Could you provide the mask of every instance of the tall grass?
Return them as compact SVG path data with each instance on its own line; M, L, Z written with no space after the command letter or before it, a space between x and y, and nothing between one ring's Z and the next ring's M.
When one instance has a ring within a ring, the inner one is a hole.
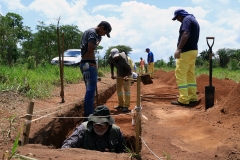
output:
M31 69L27 69L30 67L26 64L24 65L17 65L12 67L1 65L0 66L0 91L16 90L18 91L29 98L40 98L38 99L49 97L51 96L51 92L56 86L60 86L61 82L60 77L60 70L58 65L49 65L41 66L37 68L35 67ZM82 75L79 67L66 67L65 65L64 70L64 83L67 84L79 83L82 79ZM106 68L102 68L98 69L99 77L100 77L104 76L106 72L110 72L110 68L108 67L104 67Z
M16 90L22 93L28 97L31 98L44 98L49 97L52 89L56 86L60 86L60 77L59 66L47 65L44 67L40 67L33 69L27 69L27 66L23 65L24 66L15 66L11 67L0 65L0 89L1 91L8 90ZM64 83L78 83L82 78L82 76L78 67L64 67Z

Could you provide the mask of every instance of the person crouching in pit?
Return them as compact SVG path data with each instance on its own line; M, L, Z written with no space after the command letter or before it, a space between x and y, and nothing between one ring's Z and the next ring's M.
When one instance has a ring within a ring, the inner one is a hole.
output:
M122 132L120 131L120 127L114 124L114 120L110 114L110 111L108 107L104 105L100 105L102 106L97 106L93 114L89 115L88 120L89 121L84 122L75 129L74 133L63 142L62 148L81 148L90 150L94 150L104 152L110 152L121 153L125 152L126 146Z

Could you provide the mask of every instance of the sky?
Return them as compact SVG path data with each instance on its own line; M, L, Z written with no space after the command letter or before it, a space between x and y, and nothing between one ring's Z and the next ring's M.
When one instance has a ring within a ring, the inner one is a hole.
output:
M32 32L36 32L35 28L41 21L47 25L52 24L57 24L57 20L60 16L60 25L77 25L79 29L83 32L88 29L96 26L102 21L107 21L112 25L111 38L103 37L100 44L103 48L100 52L100 56L103 57L107 49L112 46L123 45L131 47L130 57L135 62L139 62L141 56L144 60L148 57L145 48L149 48L153 52L155 61L162 59L167 63L170 56L173 56L177 46L180 22L172 20L175 9L184 9L189 13L194 15L199 23L200 27L200 35L198 45L199 53L207 49L206 37L215 37L213 48L213 52L223 48L240 49L240 0L152 0L66 0L0 0L0 14L4 16L9 12L16 13L23 17L23 25L31 27ZM213 42L209 41L210 45Z

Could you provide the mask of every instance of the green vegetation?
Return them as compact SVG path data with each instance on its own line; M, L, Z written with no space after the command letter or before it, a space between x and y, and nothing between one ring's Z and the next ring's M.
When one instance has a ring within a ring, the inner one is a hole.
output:
M49 65L49 64L43 67L40 67L32 69L28 69L27 64L25 65L19 65L11 67L2 65L0 65L0 91L15 90L23 94L29 98L45 98L50 96L51 92L54 87L59 87L61 83L60 79L60 75L59 66L55 65ZM82 79L82 75L80 71L79 67L64 67L64 83L67 84L79 83ZM110 68L108 67L102 67L98 70L99 74L99 77L103 77L106 72L110 72Z

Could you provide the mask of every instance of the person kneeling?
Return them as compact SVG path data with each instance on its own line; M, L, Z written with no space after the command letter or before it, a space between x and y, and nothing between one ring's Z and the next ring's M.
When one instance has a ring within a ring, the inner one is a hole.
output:
M120 131L120 127L114 124L114 119L110 115L110 111L107 106L103 105L101 106L97 106L93 114L89 115L88 120L89 121L84 122L76 128L73 134L63 142L62 148L81 148L91 150L95 150L103 152L108 152L123 153L125 150L126 145L124 139L122 132Z

